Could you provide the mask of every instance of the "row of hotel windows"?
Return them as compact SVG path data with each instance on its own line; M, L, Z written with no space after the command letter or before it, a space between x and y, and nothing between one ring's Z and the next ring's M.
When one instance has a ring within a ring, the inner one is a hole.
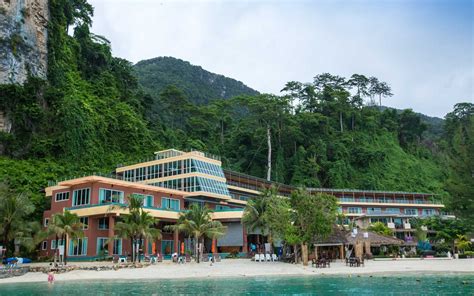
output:
M124 180L133 182L166 177L189 173L196 172L202 173L224 178L224 174L222 168L218 165L194 159L183 159L185 160L174 161L167 163L153 165L145 167L142 167L131 170L124 171L123 176Z
M402 211L398 208L386 208L383 212L381 208L367 208L367 214L400 214L401 212ZM348 207L346 211L347 213L352 214L362 214L363 212L361 207ZM437 214L437 211L433 209L423 209L422 212L422 216L431 216ZM418 214L418 209L404 209L404 214L407 215L417 216ZM340 207L339 209L340 213L342 210Z
M116 190L100 188L99 191L99 203L124 203L124 192ZM90 204L90 188L85 188L81 189L73 190L73 206L77 206L86 205ZM180 203L178 199L174 199L162 197L162 202L161 207L165 209L169 209L180 210ZM138 196L143 198L143 205L146 207L154 207L154 195L148 195L135 193L132 195ZM55 199L57 201L63 201L65 196L69 199L69 192L61 192L56 194Z
M87 255L88 238L73 239L69 240L68 247L68 256L83 256ZM109 238L105 237L98 237L96 243L96 254L98 255L108 250ZM122 239L115 239L113 242L113 255L122 255ZM56 250L58 245L58 247L64 246L64 240L51 240L51 250ZM43 251L48 249L48 241L43 241L41 245Z
M339 201L342 202L364 202L371 203L369 202L382 203L393 203L420 204L424 204L429 203L428 201L417 199L411 200L403 198L396 198L396 199L385 197L379 197L375 198L369 197L361 197L357 198L351 197L339 197Z
M190 192L202 191L224 195L230 196L226 183L212 179L205 178L201 177L188 177L186 178L176 179L159 182L154 183L151 185L167 188L185 191Z

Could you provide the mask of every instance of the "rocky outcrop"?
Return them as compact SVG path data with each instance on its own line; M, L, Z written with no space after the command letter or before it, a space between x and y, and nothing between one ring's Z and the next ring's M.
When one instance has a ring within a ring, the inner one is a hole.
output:
M49 15L48 10L48 0L0 0L0 84L14 83L23 84L26 80L29 74L36 77L46 78L47 72L47 27Z

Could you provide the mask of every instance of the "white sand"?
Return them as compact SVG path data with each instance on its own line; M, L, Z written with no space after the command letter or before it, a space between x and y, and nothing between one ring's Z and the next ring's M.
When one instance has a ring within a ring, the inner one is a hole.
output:
M448 260L438 260L434 259L418 260L376 261L370 260L366 262L365 267L350 267L339 261L332 263L330 268L320 268L276 262L253 262L248 259L228 259L210 266L210 263L191 263L179 265L168 261L144 268L101 271L77 270L55 275L56 281L81 280L120 279L167 279L190 278L258 276L299 275L344 274L349 275L353 274L398 273L414 272L418 274L425 273L454 273L461 272L474 274L474 259ZM0 279L0 283L36 282L47 281L47 274L34 272L30 272L22 276ZM86 266L98 265L98 263L71 263ZM108 263L99 263L103 265Z

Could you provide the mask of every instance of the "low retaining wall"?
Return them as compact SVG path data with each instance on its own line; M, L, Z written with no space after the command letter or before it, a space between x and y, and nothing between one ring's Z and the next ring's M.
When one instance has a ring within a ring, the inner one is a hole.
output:
M0 268L0 279L13 277L16 276L20 276L25 274L31 269L28 267L14 267L12 268Z

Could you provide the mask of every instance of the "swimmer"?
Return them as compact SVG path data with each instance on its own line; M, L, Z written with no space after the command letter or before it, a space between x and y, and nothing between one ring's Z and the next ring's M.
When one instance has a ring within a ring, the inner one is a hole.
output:
M50 284L54 284L54 279L55 281L54 274L51 270L48 274L48 283Z

